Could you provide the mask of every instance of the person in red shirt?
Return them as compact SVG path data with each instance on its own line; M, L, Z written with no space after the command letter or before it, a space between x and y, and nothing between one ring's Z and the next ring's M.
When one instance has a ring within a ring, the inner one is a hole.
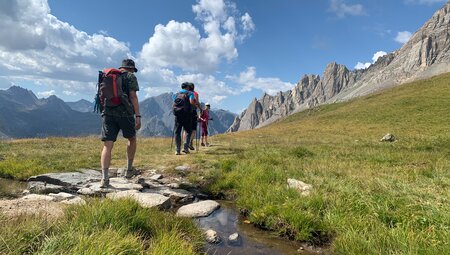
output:
M200 117L202 133L201 134L201 146L209 146L208 139L207 140L208 134L208 123L210 119L209 112L210 108L210 104L206 102L205 107L205 108L202 112Z

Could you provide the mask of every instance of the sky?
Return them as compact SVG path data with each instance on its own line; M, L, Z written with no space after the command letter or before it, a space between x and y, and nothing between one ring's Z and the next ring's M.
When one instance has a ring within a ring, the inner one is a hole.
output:
M327 64L333 62L346 65L350 70L366 68L376 61L378 57L398 49L447 1L440 0L263 0L139 0L129 1L107 0L0 0L0 90L15 85L30 89L40 98L56 95L66 101L76 101L83 98L92 102L95 95L98 70L119 66L124 58L133 58L139 70L136 74L140 87L138 94L140 100L167 92L178 92L181 82L188 81L195 83L201 101L211 103L212 107L224 109L237 113L245 109L253 98L260 98L264 93L273 94L293 88L304 74L322 74Z

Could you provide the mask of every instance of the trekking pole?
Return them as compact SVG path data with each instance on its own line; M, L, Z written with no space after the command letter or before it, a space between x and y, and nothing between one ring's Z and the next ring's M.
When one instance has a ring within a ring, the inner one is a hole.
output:
M197 122L196 133L196 150L198 153L199 149L199 122Z

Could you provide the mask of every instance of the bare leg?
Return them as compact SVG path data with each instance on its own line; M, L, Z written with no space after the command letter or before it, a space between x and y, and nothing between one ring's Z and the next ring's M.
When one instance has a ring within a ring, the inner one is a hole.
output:
M111 160L111 156L114 143L113 141L105 141L104 144L101 156L102 175L101 184L100 188L105 188L109 186L109 168Z
M128 169L129 170L131 170L135 155L137 146L137 141L136 136L133 137L128 139L127 150Z

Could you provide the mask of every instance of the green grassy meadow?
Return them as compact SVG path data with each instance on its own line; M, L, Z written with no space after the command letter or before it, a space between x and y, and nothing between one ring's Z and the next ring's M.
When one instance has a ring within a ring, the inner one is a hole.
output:
M136 166L147 170L164 166L170 167L186 163L194 166L190 179L196 181L200 175L206 176L205 189L215 196L233 199L253 224L291 239L327 247L327 252L333 254L450 254L450 73L433 78L404 85L372 95L343 103L326 105L293 115L282 121L260 129L211 137L214 146L189 156L175 157L170 149L170 139L139 138ZM18 140L0 143L0 176L21 179L40 173L59 171L69 171L87 167L99 168L101 144L96 137L83 138L57 138ZM313 185L313 191L310 196L304 197L287 188L287 178L294 178ZM120 167L125 166L125 143L122 139L114 150L113 165ZM398 139L395 143L385 143L378 141L387 133L393 133ZM177 234L166 233L163 240L176 238Z

